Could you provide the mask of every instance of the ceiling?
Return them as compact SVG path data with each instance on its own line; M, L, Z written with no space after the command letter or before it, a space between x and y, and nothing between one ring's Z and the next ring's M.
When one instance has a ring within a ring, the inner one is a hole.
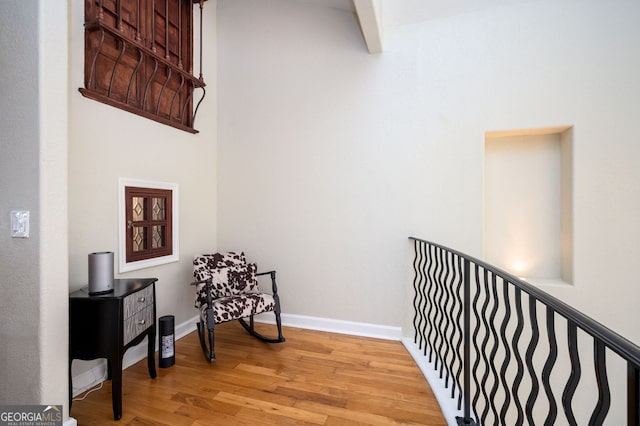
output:
M532 0L380 0L381 4L381 12L383 16L383 26L388 27L414 23L472 12L475 11L524 2Z
M380 13L383 27L390 27L408 24L457 15L474 11L512 4L525 2L530 0L372 0L375 4ZM311 4L321 7L325 7L350 11L357 11L353 4L359 0L295 0L301 2Z
M382 38L383 28L388 28L452 16L492 8L536 0L294 0L299 2L312 5L316 7L323 7L343 10L351 12L357 15L365 42L370 53L382 53Z

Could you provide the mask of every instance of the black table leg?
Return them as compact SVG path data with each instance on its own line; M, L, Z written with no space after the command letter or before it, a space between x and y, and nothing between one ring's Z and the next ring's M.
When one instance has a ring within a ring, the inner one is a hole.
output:
M112 400L114 419L119 420L122 415L122 355L117 355L111 360L112 384Z
M155 323L149 328L148 337L148 354L147 358L150 377L155 379L157 375L155 365L155 345L156 327Z
M72 373L72 365L73 359L70 358L69 361L68 379L69 383L69 387L68 391L69 395L69 413L71 410L73 399L73 394Z

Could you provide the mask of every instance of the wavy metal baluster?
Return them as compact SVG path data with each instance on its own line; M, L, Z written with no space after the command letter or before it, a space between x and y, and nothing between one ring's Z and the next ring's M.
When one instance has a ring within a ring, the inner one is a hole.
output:
M421 282L419 287L420 295L418 303L419 315L419 325L420 347L424 351L422 355L425 355L429 344L427 336L427 333L429 325L427 313L427 307L429 304L428 293L430 284L425 270L430 262L429 254L429 245L423 244L420 249L421 255L421 263L419 266L421 273Z
M482 293L480 279L481 275L479 265L475 264L475 294L472 304L475 321L475 325L472 335L472 339L473 345L476 355L474 363L471 369L474 382L477 391L475 392L471 403L476 413L478 412L477 408L477 404L479 400L480 394L479 390L484 391L478 379L478 368L483 358L485 361L485 366L488 365L486 358L486 354L483 354L478 344L479 339L478 337L481 326L484 322L486 328L486 320L480 316L478 309L480 294ZM486 291L486 278L487 272L484 268L485 293L483 305L481 309L483 313L486 312L486 308L488 304L488 299ZM488 333L485 331L483 343L486 344ZM485 367L485 373L488 371Z
M437 260L439 269L439 273L437 278L438 292L439 295L436 304L436 316L437 326L436 324L437 336L436 342L437 344L436 359L435 366L437 371L440 362L439 378L442 379L443 375L443 368L442 349L444 340L443 327L442 328L444 315L443 302L444 290L443 275L444 271L443 256L444 249L438 248L438 253Z
M557 357L557 343L555 333L554 318L555 312L549 307L546 308L547 316L547 334L549 342L549 353L543 369L542 380L543 385L549 404L549 411L544 423L546 425L553 425L557 417L557 406L550 382L550 376Z
M439 271L438 254L438 248L434 246L430 250L431 256L431 282L429 295L430 299L429 315L430 327L428 335L430 346L429 361L434 363L435 368L437 371L438 359L438 355L436 351L438 339L438 329L437 325L438 309L437 297L439 293L439 289L437 275Z
M511 316L511 311L509 293L509 289L510 283L503 278L503 294L505 305L505 311L500 331L505 354L500 373L502 385L505 394L504 397L505 398L500 413L500 417L503 425L506 425L506 414L508 410L511 398L511 394L510 389L507 383L506 373L511 357L511 350L510 350L506 334L507 325Z
M489 357L491 361L494 361L499 345L499 337L494 325L495 323L495 319L499 306L499 300L498 296L496 275L492 274L492 295L494 303L489 322L493 340L492 350ZM490 362L490 366L492 374L493 382L489 397L489 401L494 418L494 423L498 423L498 412L495 403L495 398L499 385L499 376L495 366L495 362Z
M470 397L471 389L470 371L471 353L470 349L471 345L469 331L471 327L471 315L470 311L471 299L471 286L470 282L471 266L471 261L465 258L463 270L464 304L464 353L463 355L464 361L463 410L463 418L455 417L459 425L475 425L475 420L471 418L471 401Z
M418 328L420 340L420 347L425 352L422 354L426 355L428 344L427 335L428 319L426 315L426 309L429 303L428 296L429 283L428 278L425 273L425 269L429 262L428 253L429 247L425 244L420 246L421 262L419 266L421 277L419 288L420 293L418 302L419 322Z
M457 410L461 410L462 398L461 375L463 368L463 360L461 359L463 336L464 331L461 325L463 310L463 303L461 295L461 291L463 283L463 278L462 265L463 261L462 257L456 255L457 262L456 275L458 277L456 291L455 290L457 305L457 311L455 317L455 322L458 335L458 339L456 343L456 348L455 353L458 364L458 368L455 375L456 387L458 390ZM454 398L454 388L450 397Z
M627 426L640 426L640 366L629 361L627 364Z
M441 358L440 377L442 379L446 369L446 362L443 349L447 340L446 331L446 279L447 275L446 268L446 258L447 252L444 250L440 250L440 257L441 267L439 279L440 289L439 307L440 311L440 317L438 327L440 334L440 338L441 338L438 349L438 354Z
M489 397L487 393L487 380L489 376L490 370L489 366L490 362L487 356L487 345L489 341L490 334L490 328L487 319L487 309L489 305L490 298L489 287L489 272L484 268L484 285L485 301L482 308L482 321L484 325L485 333L484 338L482 342L481 349L482 358L484 363L484 373L481 380L480 388L485 401L485 405L480 417L482 425L484 423L485 425L490 406L489 402ZM475 404L474 405L474 409L476 409Z
M434 311L436 305L435 300L435 296L437 291L437 287L434 276L437 263L435 260L435 247L431 245L428 246L429 265L427 271L427 278L429 282L427 289L427 295L429 303L429 308L426 316L429 327L426 340L429 345L429 363L433 362L434 350L435 329L434 316L435 312ZM425 349L425 356L426 354L426 347Z
M445 298L443 306L445 325L443 331L445 346L445 352L443 356L443 367L446 367L445 376L445 388L448 388L452 369L451 361L449 361L450 355L452 352L451 343L453 339L453 327L451 314L453 299L451 292L451 288L453 284L452 269L450 265L452 254L448 252L444 252L444 260L445 276L443 281L445 293Z
M414 263L413 261L414 275L413 285L414 291L414 297L412 303L414 310L414 316L412 321L414 328L414 343L418 345L418 338L419 322L418 324L419 312L418 300L419 294L418 286L419 278L423 272L419 271L418 265L421 260L419 257L419 247L425 244L421 242L414 240ZM422 348L421 343L418 348ZM175 101L175 94L174 99Z
M573 398L581 376L581 369L577 341L577 327L575 323L571 321L568 321L568 347L571 365L571 373L563 392L562 397L562 402L565 415L570 425L577 426L577 424L571 405Z
M590 419L589 424L591 426L598 426L603 424L609 410L611 398L606 368L605 345L601 340L594 339L594 356L596 379L598 386L598 393L599 395L598 402Z
M539 333L537 315L537 302L533 295L529 295L529 312L531 328L531 337L526 354L526 363L532 387L525 408L526 416L528 421L531 426L535 425L533 417L533 408L539 392L539 382L533 362L533 356L539 340Z
M522 425L524 415L518 392L524 373L524 364L520 355L519 346L519 340L524 327L524 319L522 311L521 292L520 288L514 287L515 291L515 304L517 319L517 325L512 342L513 351L517 364L517 370L512 389L514 401L517 409L517 414L516 425Z

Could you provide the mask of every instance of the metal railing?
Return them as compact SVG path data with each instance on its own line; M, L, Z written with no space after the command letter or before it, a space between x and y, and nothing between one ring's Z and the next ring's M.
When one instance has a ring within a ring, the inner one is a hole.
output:
M616 406L617 423L626 419L627 425L640 426L640 348L572 307L521 279L468 255L422 239L410 237L414 244L414 341L421 353L438 373L442 383L461 414L457 419L459 425L532 425L537 424L602 425L606 420L611 424L612 405ZM593 358L593 367L588 367L588 358Z

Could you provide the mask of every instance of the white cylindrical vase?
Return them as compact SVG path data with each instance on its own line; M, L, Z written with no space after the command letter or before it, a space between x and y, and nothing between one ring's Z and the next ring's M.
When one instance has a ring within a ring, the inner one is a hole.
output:
M88 289L90 295L99 294L103 294L112 292L114 287L114 252L96 252L88 254L89 280Z

